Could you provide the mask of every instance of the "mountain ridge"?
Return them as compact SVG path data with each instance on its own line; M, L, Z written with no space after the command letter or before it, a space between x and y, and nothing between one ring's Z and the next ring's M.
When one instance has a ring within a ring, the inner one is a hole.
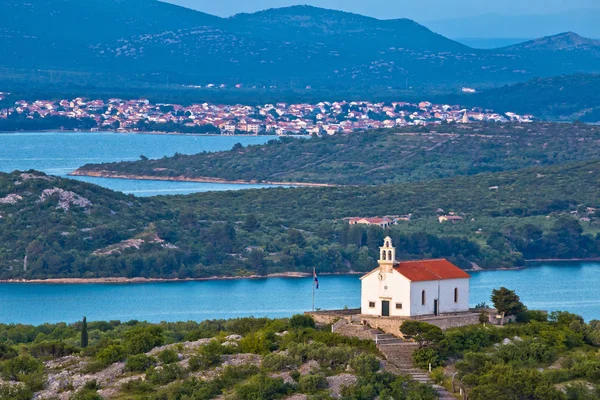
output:
M131 76L143 82L168 81L178 84L218 83L271 86L289 85L281 82L297 81L302 86L336 89L344 88L359 91L366 87L397 88L408 89L407 81L419 88L431 87L454 91L462 86L520 82L538 76L583 72L600 72L600 53L581 46L576 53L562 50L540 56L539 51L510 48L491 50L474 49L440 35L410 19L381 20L350 13L307 6L296 6L222 18L154 0L110 1L91 0L80 6L75 0L32 0L27 4L9 0L0 17L0 51L7 56L0 59L0 68L23 69L33 77L39 76L39 70L64 70L79 74L80 85L86 85L90 74L109 74ZM111 78L97 79L102 85ZM65 31L77 33L64 36Z

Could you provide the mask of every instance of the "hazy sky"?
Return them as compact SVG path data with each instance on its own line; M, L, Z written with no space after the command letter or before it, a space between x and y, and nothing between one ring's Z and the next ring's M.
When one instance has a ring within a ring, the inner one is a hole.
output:
M166 0L166 1L220 16L228 16L241 12L252 12L269 8L303 4L308 4L321 7L348 11L380 18L397 18L404 17L421 21L478 15L488 13L515 14L529 14L558 13L578 9L600 9L600 0Z

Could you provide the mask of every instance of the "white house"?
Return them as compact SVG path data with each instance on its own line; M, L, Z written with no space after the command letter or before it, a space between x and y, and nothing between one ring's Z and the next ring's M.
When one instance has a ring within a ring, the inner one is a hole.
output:
M361 314L374 316L387 317L401 316L405 317L465 312L469 312L469 283L470 275L445 259L441 259L397 262L395 256L395 251L390 237L386 237L380 251L379 267L361 277Z

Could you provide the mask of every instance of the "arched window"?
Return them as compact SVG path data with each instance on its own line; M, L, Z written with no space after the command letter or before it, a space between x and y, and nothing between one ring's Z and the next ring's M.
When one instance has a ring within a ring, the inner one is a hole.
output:
M389 247L389 241L386 241L385 244L386 247Z
M421 298L422 302L422 305L426 305L426 293L424 289L422 292Z
M454 302L457 303L458 301L458 288L455 288L454 291Z
M392 251L390 251L392 250L388 251L388 260L392 260Z
M386 252L387 251L383 250L382 255L382 260L386 260Z

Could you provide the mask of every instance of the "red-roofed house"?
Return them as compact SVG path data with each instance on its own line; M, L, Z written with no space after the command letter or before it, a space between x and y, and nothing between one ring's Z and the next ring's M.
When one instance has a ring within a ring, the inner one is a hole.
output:
M409 261L396 262L395 249L392 245L391 238L386 237L380 251L379 267L361 277L361 314L384 317L408 317L469 312L469 285L470 275L463 270L444 259Z
M377 218L379 217L371 218L356 217L352 217L347 219L349 224L351 225L358 224L373 225L377 225L383 228L387 228L388 227L392 224L392 220L391 220L387 218Z

